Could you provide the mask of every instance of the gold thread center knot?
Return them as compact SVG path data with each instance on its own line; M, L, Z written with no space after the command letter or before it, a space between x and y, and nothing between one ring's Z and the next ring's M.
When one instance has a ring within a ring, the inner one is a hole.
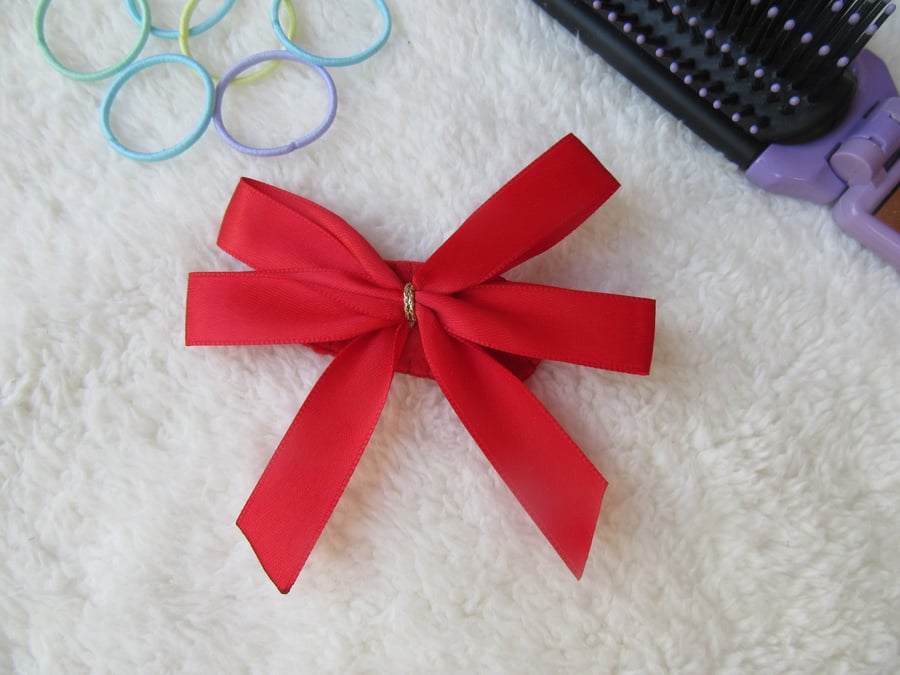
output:
M403 289L403 304L405 316L411 327L416 324L415 305L415 291L412 283L406 283Z

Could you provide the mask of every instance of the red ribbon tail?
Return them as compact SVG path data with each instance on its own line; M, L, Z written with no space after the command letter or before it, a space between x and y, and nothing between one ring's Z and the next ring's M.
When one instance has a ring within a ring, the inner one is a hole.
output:
M447 335L430 309L423 307L417 312L426 355L436 380L461 420L496 470L575 576L580 579L586 563L607 482L549 412L515 375L501 365L481 348Z
M283 594L290 590L344 490L368 442L385 403L395 367L409 328L403 323L397 330L385 329L357 338L338 354L315 385L283 438L238 518L237 524L247 538L268 575Z

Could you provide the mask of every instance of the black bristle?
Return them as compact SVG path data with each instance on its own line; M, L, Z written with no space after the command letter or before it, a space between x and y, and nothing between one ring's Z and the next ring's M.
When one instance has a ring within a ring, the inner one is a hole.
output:
M651 0L618 1L568 0L592 10L593 17L625 35L669 72L674 82L703 100L740 131L763 143L804 141L823 133L841 115L848 104L854 83L846 68L876 30L895 9L890 0ZM564 1L538 2L548 10Z

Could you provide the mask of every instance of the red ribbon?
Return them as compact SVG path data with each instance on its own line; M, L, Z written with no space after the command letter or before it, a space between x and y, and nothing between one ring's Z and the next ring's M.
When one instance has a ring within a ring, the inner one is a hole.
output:
M300 343L336 355L302 405L237 520L275 586L286 593L294 583L360 459L380 415L395 371L434 378L484 454L577 578L583 572L607 482L523 382L542 358L637 374L648 374L653 345L655 309L654 300L506 281L499 275L556 244L589 217L619 185L578 139L570 134L531 164L480 207L425 263L384 261L350 225L322 206L263 183L242 178L224 216L218 246L256 271L190 274L185 337L188 345Z

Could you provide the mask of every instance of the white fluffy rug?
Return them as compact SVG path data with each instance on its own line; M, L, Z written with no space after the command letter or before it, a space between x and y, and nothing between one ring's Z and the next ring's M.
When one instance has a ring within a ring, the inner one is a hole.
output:
M396 26L385 50L363 65L333 72L341 98L337 121L320 142L281 159L258 159L235 153L211 128L196 146L174 161L142 166L109 150L97 126L97 109L108 84L65 80L42 59L31 30L35 2L7 0L0 9L0 125L0 523L0 671L24 673L606 673L900 673L900 275L837 230L827 209L765 193L527 1L441 2L389 0ZM483 199L568 132L575 132L623 183L620 192L565 242L510 275L542 283L654 297L658 302L657 342L649 378L554 363L542 363L529 384L610 482L583 580L576 581L488 464L433 382L398 375L368 449L293 591L284 597L271 585L234 521L283 432L329 359L302 347L185 347L183 329L187 272L242 268L214 246L221 216L240 175L250 176L307 196L343 215L388 258L425 259ZM196 76L173 67L150 70L123 89L112 116L121 138L148 150L175 141L192 126L201 102ZM229 91L229 120L236 135L258 144L280 144L310 128L323 109L322 85L297 65L255 87ZM66 62L81 68L114 62L138 32L118 0L56 1L48 13L47 38ZM358 50L377 34L379 19L371 0L297 2L305 44L330 54ZM268 3L240 3L219 30L191 40L194 54L218 72L242 56L277 46L268 24ZM900 19L895 17L872 45L900 78ZM181 2L150 0L160 24L175 25ZM146 54L175 48L152 37Z

